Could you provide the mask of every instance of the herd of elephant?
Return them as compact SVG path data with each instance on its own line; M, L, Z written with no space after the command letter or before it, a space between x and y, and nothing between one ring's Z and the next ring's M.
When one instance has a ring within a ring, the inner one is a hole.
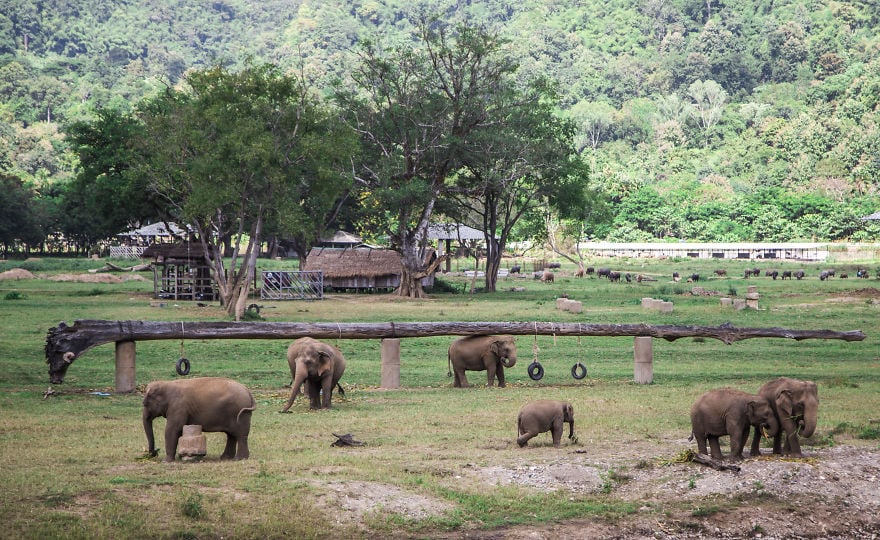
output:
M810 437L817 425L818 393L815 383L787 378L780 378L763 385L755 395L729 388L711 390L700 397L691 409L692 437L696 438L700 453L706 454L708 441L713 459L723 459L718 441L721 436L730 435L731 459L742 459L742 451L751 426L755 429L751 454L758 455L761 436L774 439L774 452L801 456L798 436ZM185 425L202 425L202 432L225 432L228 440L220 459L245 459L249 458L248 437L256 402L247 387L231 379L211 377L165 381L154 381L147 386L143 402L143 425L150 455L157 455L152 423L156 417L166 417L164 461L175 461L178 443ZM305 336L296 340L288 347L287 358L292 378L290 397L280 412L288 412L304 385L312 409L330 408L334 388L344 395L340 381L345 371L346 361L339 348ZM458 338L448 348L450 375L454 373L453 387L468 387L465 371L486 371L488 386L505 387L504 369L516 364L516 346L512 336L483 335ZM517 444L521 447L540 433L550 432L555 447L560 445L565 423L569 424L569 439L574 438L574 416L572 403L555 400L538 400L527 403L520 409L517 419Z

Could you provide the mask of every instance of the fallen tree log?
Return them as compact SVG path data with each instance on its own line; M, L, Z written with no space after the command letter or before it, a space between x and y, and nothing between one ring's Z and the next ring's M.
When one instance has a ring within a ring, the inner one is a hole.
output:
M491 334L618 337L637 336L661 338L670 341L688 337L714 338L728 344L750 338L829 339L860 341L866 339L863 331L801 330L778 328L738 328L728 323L716 327L630 324L555 323L543 322L412 322L356 323L228 322L193 322L77 320L72 327L63 322L48 331L46 349L47 359L70 352L77 356L89 348L111 342L174 339L294 339L307 336L317 339L362 339L427 337L453 335L484 335Z
M51 383L62 382L67 369L82 353L95 346L115 342L117 346L117 364L120 360L119 347L131 348L131 369L133 370L133 344L138 341L174 339L294 339L307 336L318 339L364 339L409 338L456 335L487 335L491 334L622 337L647 337L660 338L670 341L687 337L715 338L727 344L750 338L827 339L858 341L865 339L865 334L859 330L841 332L829 330L799 330L780 328L737 328L728 323L715 327L634 324L553 323L547 322L398 322L376 323L202 322L79 320L70 327L63 321L48 331L45 349Z

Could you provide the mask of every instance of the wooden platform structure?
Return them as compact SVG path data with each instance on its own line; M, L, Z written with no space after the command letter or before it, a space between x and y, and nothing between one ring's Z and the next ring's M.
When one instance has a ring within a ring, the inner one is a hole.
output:
M189 301L213 301L218 300L219 294L211 274L210 261L205 258L200 246L193 247L185 244L153 244L146 249L143 254L143 258L151 258L154 275L154 298Z

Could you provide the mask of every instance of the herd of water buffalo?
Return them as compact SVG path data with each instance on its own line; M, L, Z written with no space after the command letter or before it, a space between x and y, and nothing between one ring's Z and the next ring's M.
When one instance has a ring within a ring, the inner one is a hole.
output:
M630 273L624 273L606 268L587 267L574 273L577 278L586 275L593 275L606 278L613 282L617 282L623 279L627 282L649 280L654 280L640 274L635 276ZM807 275L804 270L786 270L766 269L763 276L775 279L792 279L803 280ZM553 281L554 277L552 271L561 267L560 263L549 263L544 270L540 270L533 273L534 279L539 279L543 281ZM757 268L746 268L744 272L744 278L761 277L761 270ZM819 271L818 278L823 281L837 275L834 269ZM862 278L866 279L870 277L870 271L859 267L855 274L855 278ZM695 282L700 280L700 276L697 272L685 277L688 282ZM509 274L521 274L521 265L514 265L509 270ZM715 277L727 277L727 271L723 269L718 269L714 271ZM673 272L672 277L673 281L679 282L682 278L679 272ZM845 279L850 277L848 272L841 272L839 278Z

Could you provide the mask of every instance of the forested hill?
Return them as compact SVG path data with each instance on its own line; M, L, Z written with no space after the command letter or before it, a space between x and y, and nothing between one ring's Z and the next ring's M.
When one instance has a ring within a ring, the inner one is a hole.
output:
M410 0L213 0L0 0L0 167L46 193L76 174L76 161L66 149L62 128L69 122L90 118L98 107L125 108L167 84L176 84L187 70L219 63L236 66L250 58L300 70L321 85L345 74L355 43L366 37L392 42L407 39L413 13L442 13L446 19L479 23L507 35L523 76L547 75L558 82L561 110L578 121L580 146L592 167L591 180L614 201L615 224L592 231L594 235L622 241L672 237L705 240L872 239L877 233L857 217L880 210L880 5L874 0L833 1L823 0L436 0L415 3Z

